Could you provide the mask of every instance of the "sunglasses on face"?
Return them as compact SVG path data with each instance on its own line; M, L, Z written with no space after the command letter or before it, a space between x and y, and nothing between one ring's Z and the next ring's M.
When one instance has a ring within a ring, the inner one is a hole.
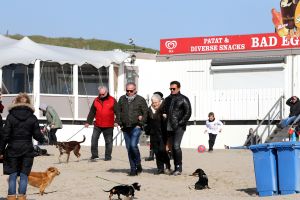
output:
M133 90L126 90L127 93L133 93L135 91Z
M105 92L104 94L100 94L100 96L105 96L106 94Z
M168 88L172 91L174 91L178 88Z

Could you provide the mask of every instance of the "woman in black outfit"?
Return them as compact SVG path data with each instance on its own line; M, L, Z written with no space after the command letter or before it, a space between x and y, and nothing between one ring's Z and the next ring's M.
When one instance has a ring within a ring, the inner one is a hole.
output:
M161 102L161 98L158 94L154 94L151 99L152 103L150 107L148 109L147 121L147 125L145 128L146 134L151 136L150 137L150 142L156 158L157 170L157 174L171 174L170 165L170 160L165 147L166 145L166 132L164 123L164 119L160 108Z
M3 129L0 134L1 138L0 143L0 157L4 157L3 170L5 175L9 175L8 184L8 194L7 199L10 200L26 200L26 193L28 181L28 176L31 170L33 164L34 156L34 150L33 146L32 137L40 142L44 142L44 138L40 131L39 123L37 118L34 114L34 109L30 102L29 96L25 93L20 93L16 98L13 104L8 108L9 112L8 116L7 116L5 125ZM18 191L18 196L16 196L16 181L18 176L20 176L20 181Z

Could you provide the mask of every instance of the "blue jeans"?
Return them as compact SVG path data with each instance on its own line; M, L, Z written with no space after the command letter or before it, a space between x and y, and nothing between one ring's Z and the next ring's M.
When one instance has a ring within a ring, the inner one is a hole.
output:
M8 191L8 195L15 195L16 193L16 185L18 174L17 172L13 173L9 175L8 185L9 183ZM26 174L22 173L20 173L20 181L18 190L18 194L20 194L25 195L26 193L28 181L28 176Z
M284 119L282 119L282 121L280 123L281 127L284 128L293 123L294 121L297 117L298 116L291 116L293 117L288 117Z
M135 172L136 170L137 164L138 166L141 162L141 159L139 150L138 146L139 140L139 138L141 134L141 128L135 127L136 128L126 130L126 133L124 130L124 137L126 145L127 153L128 151L128 156L130 164L131 171Z

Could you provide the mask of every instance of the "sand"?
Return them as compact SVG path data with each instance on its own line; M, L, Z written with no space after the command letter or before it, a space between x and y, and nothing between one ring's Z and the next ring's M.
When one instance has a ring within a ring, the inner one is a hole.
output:
M156 165L154 161L145 162L144 157L148 156L148 147L144 146L140 147L141 153L143 159L142 163L144 170L141 175L133 177L128 176L129 168L127 153L125 147L114 147L112 161L104 161L103 158L104 147L99 147L100 157L103 159L96 162L89 162L90 152L90 147L83 146L81 150L82 156L79 163L72 153L69 163L58 163L58 149L52 146L45 147L52 156L46 157L37 157L34 162L33 171L42 171L51 166L55 166L60 170L61 174L55 178L51 185L45 189L47 193L42 196L38 195L38 189L30 186L29 185L27 194L29 200L41 199L46 200L50 200L65 199L69 200L98 199L108 199L108 194L102 190L108 190L119 183L126 184L130 184L134 182L139 182L142 186L140 191L136 191L136 199L147 200L165 199L174 200L203 199L207 200L222 199L293 199L300 199L300 194L274 196L262 198L257 195L252 155L251 151L247 150L216 150L212 153L199 153L194 149L183 149L183 174L180 176L154 175ZM188 176L197 168L202 168L208 175L210 189L198 191L189 188L197 181L197 177ZM6 199L7 191L7 186L6 177L1 172L0 181L0 200ZM0 164L0 169L2 172L2 164ZM113 199L117 199L116 195Z

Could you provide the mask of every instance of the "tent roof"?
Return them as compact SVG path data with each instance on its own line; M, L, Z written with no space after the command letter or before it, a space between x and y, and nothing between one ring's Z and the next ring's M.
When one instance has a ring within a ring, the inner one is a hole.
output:
M34 42L27 37L20 40L16 40L5 37L0 34L0 65L1 67L9 64L16 63L28 64L33 63L37 60L47 61L52 62L57 62L61 64L67 63L79 65L80 66L84 64L90 64L98 68L104 66L108 66L113 63L119 64L129 57L130 54L119 51L101 51L87 50L71 48L55 46L40 44Z

